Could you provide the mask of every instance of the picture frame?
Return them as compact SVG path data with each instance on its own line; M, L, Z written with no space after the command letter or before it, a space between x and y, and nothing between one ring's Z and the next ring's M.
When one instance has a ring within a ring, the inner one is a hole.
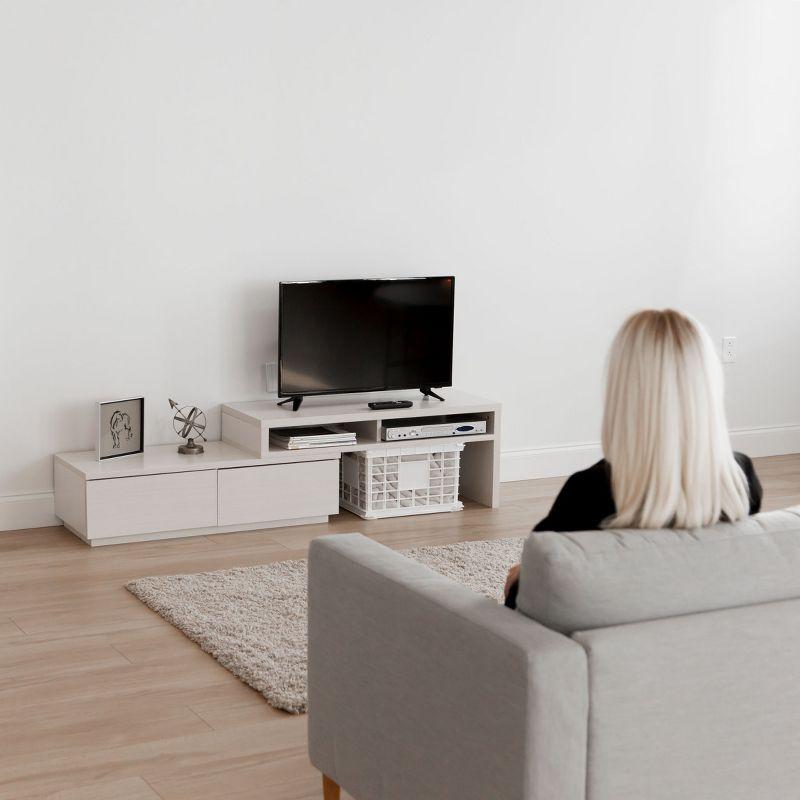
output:
M144 397L133 397L116 400L97 401L96 455L98 461L143 453L144 447Z

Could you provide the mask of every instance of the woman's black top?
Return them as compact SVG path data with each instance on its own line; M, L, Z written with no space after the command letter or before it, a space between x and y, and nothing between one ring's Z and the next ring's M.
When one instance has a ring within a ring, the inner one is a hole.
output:
M533 528L534 532L545 531L562 532L600 529L602 522L616 512L611 485L610 465L603 459L589 468L573 474L563 486L547 516ZM754 514L760 510L763 490L750 457L736 451L733 456L743 471L747 481L750 501L749 513ZM515 609L518 586L517 582L511 586L505 605Z

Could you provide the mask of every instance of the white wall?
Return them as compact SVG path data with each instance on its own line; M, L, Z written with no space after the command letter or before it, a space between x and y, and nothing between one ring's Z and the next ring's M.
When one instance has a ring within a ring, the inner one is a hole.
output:
M0 0L0 297L0 422L0 528L48 523L53 452L93 446L94 400L142 393L147 396L147 440L173 441L166 396L205 405L260 396L262 363L276 353L276 283L282 279L455 273L458 277L455 381L460 387L496 396L505 402L506 478L570 469L594 455L598 432L602 362L608 341L624 314L643 306L677 305L705 319L714 336L739 336L739 363L728 368L730 421L734 428L764 428L748 440L760 451L800 449L800 375L797 368L800 283L800 4L791 0L573 0L391 0L186 2L175 0Z

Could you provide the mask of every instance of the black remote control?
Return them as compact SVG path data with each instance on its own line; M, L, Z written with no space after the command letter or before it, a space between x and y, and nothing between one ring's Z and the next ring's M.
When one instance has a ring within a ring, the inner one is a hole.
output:
M410 408L414 405L411 401L403 400L398 400L396 401L378 401L368 402L368 407L372 410L389 410L406 408Z

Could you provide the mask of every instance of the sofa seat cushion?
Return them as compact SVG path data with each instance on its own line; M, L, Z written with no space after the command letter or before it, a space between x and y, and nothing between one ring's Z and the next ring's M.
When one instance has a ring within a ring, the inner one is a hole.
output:
M517 607L524 614L557 631L565 633L761 603L800 598L800 505L785 510L762 513L734 523L722 523L703 529L626 530L620 529L568 533L534 532L526 540L523 552Z

